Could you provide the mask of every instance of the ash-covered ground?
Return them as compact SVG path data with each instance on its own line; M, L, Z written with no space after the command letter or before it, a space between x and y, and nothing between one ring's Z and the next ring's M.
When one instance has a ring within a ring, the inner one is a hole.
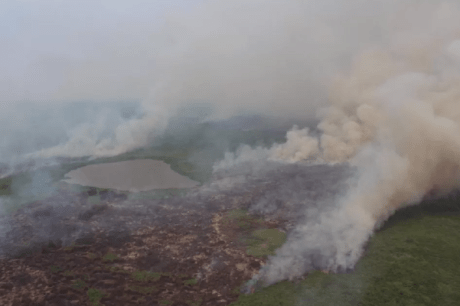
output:
M213 214L223 210L238 208L247 209L251 214L262 216L267 220L278 220L285 230L290 231L298 220L313 219L335 206L335 198L344 192L353 173L352 169L343 164L332 165L292 164L265 161L261 162L242 163L230 169L215 171L210 182L188 191L187 195L161 199L129 200L124 196L112 191L101 196L101 203L91 204L88 192L77 193L61 189L46 199L30 203L12 214L1 216L0 256L5 257L16 256L26 252L36 250L50 243L65 246L75 243L90 242L98 232L109 239L122 242L132 231L147 226L176 225L207 228L212 222Z

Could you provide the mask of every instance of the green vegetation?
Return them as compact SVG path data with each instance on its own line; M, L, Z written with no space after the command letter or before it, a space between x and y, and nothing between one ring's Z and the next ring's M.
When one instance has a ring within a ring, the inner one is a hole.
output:
M50 265L50 269L52 273L56 273L61 271L62 269L61 267L57 266L53 266L55 265L51 266Z
M460 301L460 278L458 274L460 270L460 216L423 216L394 226L379 233L379 237L371 241L368 254L363 264L374 270L370 285L362 299L369 304L379 301L390 305L394 304L443 305L454 305L454 301Z
M198 280L194 278L192 279L186 280L184 281L184 285L196 285L198 282Z
M124 268L114 266L106 265L104 265L104 269L109 271L113 273L117 273L130 274L130 272L123 269Z
M277 229L260 229L253 232L251 237L243 240L248 245L247 252L248 255L259 256L263 256L274 255L276 249L280 247L286 240L286 233L282 232Z
M67 270L63 272L63 275L66 276L70 276L70 277L75 275L74 272Z
M460 205L459 201L451 198L437 201L433 203L423 203L418 206L408 207L397 212L386 223L370 240L366 248L366 253L352 272L344 274L328 274L318 271L308 274L304 280L296 283L285 281L266 288L249 295L241 295L238 301L232 304L233 306L276 305L358 305L362 306L399 305L457 305L460 300L460 252L460 214L456 213Z
M261 220L249 215L247 211L242 209L235 209L227 212L223 220L223 224L236 224L238 228L244 231L244 233L240 239L247 247L247 253L248 255L265 257L263 256L273 255L276 249L280 247L286 240L286 234L278 229L268 229L264 227L262 218Z
M327 274L320 271L313 271L303 280L295 282L284 281L249 295L242 295L232 306L333 305L358 305L362 306L401 305L459 305L460 297L460 213L460 202L456 199L448 198L431 203L426 202L419 205L402 209L395 213L370 240L363 257L352 272L344 274ZM257 131L229 131L212 129L206 123L189 130L187 136L181 137L167 134L152 147L135 150L115 157L94 159L90 161L86 158L72 159L71 163L43 168L50 176L52 183L59 182L67 172L86 165L146 158L161 160L171 165L172 170L202 183L208 180L212 171L212 163L222 157L224 150L234 151L240 143L269 146L275 141L283 141L285 132L273 138L273 134ZM287 239L285 234L274 229L257 228L261 221L249 216L245 210L233 210L226 215L223 222L234 222L248 234L242 240L248 245L247 253L256 256L268 256ZM0 179L0 197L6 199L4 206L8 212L12 212L33 199L17 194L17 190L25 190L29 187L36 171ZM130 274L133 279L140 282L156 281L167 274L143 271L129 272L119 268L106 266L109 271ZM186 191L175 189L132 194L128 195L130 199L181 196ZM99 305L104 292L91 288L86 292L92 305ZM52 187L67 189L74 192L87 192L89 187L61 183ZM80 279L73 281L73 289L82 290L88 287L89 276L85 275ZM155 286L130 286L132 290L146 295L155 291ZM210 146L210 139L225 139L224 149ZM103 189L96 188L96 194L87 199L92 205L100 202L99 194ZM117 257L107 253L102 261L113 262ZM195 279L181 279L185 285L193 285L197 283ZM51 273L63 271L60 267L50 266ZM33 201L46 197L47 192L34 196ZM198 306L202 301L188 301L189 306ZM170 305L173 301L163 300L160 305ZM20 254L29 254L31 249L23 249ZM88 258L97 258L96 254L87 253ZM64 275L73 276L71 271L64 271Z
M236 210L232 210L228 211L227 216L228 219L233 220L241 221L246 220L246 221L250 219L251 217L248 215L247 210L241 209L234 209Z
M69 246L65 247L64 246L64 251L69 252L71 252L79 250L83 250L87 247L86 245L82 243L83 244L77 244L74 240Z
M90 288L89 290L88 288L87 295L88 297L91 305L96 306L102 305L100 303L100 301L105 295L101 290Z
M143 282L154 281L158 280L163 274L162 273L143 271L136 271L132 273L132 277L137 281Z
M78 280L74 280L72 286L75 289L80 291L84 289L87 285L86 282L80 279L76 279Z
M72 242L72 244L66 247L64 247L64 251L70 252L74 250L75 248L75 242Z
M236 210L232 210L228 211L223 221L224 224L228 224L232 222L236 222L237 226L241 229L246 230L248 230L255 226L259 226L259 224L264 221L263 220L254 218L248 214L247 210L241 209L234 209Z
M120 258L115 254L109 252L105 255L104 256L102 259L104 262L112 262Z

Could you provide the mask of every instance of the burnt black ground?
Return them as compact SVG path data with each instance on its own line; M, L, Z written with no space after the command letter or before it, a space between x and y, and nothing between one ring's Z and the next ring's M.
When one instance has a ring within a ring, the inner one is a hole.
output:
M241 165L230 170L216 172L211 182L197 188L191 189L186 196L161 199L129 200L112 192L110 196L106 193L102 194L100 204L90 204L87 198L88 194L78 193L62 190L47 199L30 203L11 215L3 216L1 222L7 229L0 241L0 256L5 257L17 256L29 250L39 249L41 245L52 243L56 245L68 246L73 242L90 241L95 232L118 233L128 236L131 231L147 226L179 225L208 227L213 213L237 207L245 209L255 215L262 216L268 220L278 220L287 225L286 231L295 224L297 219L312 218L317 214L333 207L335 197L345 190L352 171L345 165L330 166L326 165L288 164L270 163L266 162L255 165Z

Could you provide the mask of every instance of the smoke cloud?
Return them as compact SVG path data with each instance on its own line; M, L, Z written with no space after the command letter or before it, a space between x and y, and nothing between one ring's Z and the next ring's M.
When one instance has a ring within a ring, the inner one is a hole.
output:
M460 143L459 99L458 85L460 73L458 69L460 24L453 16L459 13L460 5L445 1L441 2L412 2L408 5L395 6L394 14L388 16L389 34L384 44L370 46L357 54L348 72L336 76L331 84L329 99L330 106L318 112L322 120L318 127L322 135L318 138L310 136L307 129L300 130L295 128L288 133L286 144L277 144L268 149L258 148L254 150L243 148L235 155L227 155L226 160L216 165L216 169L245 162L254 155L263 156L270 160L282 160L293 162L310 158L316 162L335 163L346 162L357 169L357 173L346 195L335 200L337 204L336 209L320 215L314 220L308 218L299 224L276 254L255 278L268 285L284 279L297 277L315 268L337 272L352 268L362 254L364 244L376 229L396 210L404 206L418 203L426 193L434 189L440 192L446 192L459 187Z
M348 191L340 196L322 200L330 209L318 211L314 218L306 216L289 235L288 240L255 278L266 284L299 276L313 269L339 271L352 268L362 254L364 244L374 231L398 208L416 203L433 188L444 193L459 186L460 146L460 6L456 1L337 0L309 1L248 0L222 1L202 1L190 10L168 14L160 27L151 30L147 23L115 30L84 57L67 61L60 73L60 82L51 84L45 98L53 101L100 100L140 100L140 116L117 119L107 131L108 114L100 111L92 121L66 127L43 147L28 148L31 157L116 155L148 144L163 131L172 115L182 106L193 103L208 103L214 112L208 119L223 119L235 114L249 112L294 119L321 120L314 134L309 128L295 127L286 134L286 143L274 145L270 148L242 146L237 152L226 154L225 158L214 166L215 174L220 178L204 188L230 189L247 182L249 170L260 181L267 165L325 164L331 166L345 163L357 170L348 183ZM299 193L289 200L301 203L300 196L309 197L298 184ZM253 203L256 210L264 211L270 201ZM137 32L138 36L130 37L129 32Z
M169 12L158 22L149 23L145 20L128 23L117 14L121 25L112 27L111 31L94 21L94 28L72 29L68 36L81 43L81 53L72 52L55 58L39 56L30 69L35 71L26 77L41 81L28 87L30 91L39 86L41 90L27 99L43 105L51 103L58 104L73 101L141 101L143 117L119 125L110 137L102 137L99 131L104 119L103 113L88 126L85 121L80 127L67 130L67 141L40 151L35 156L113 155L147 145L152 141L152 134L160 134L168 120L180 107L192 103L208 103L214 111L210 119L224 119L236 114L250 112L292 119L315 119L316 109L325 104L329 80L341 66L345 66L355 46L349 42L345 43L341 33L334 33L328 22L344 8L343 4L331 0L320 4L306 1L239 1L203 1L190 8ZM58 26L66 19L51 14L52 10L31 19L39 24L45 16L51 19ZM61 13L65 17L74 5L68 4ZM84 14L84 7L76 10L77 15ZM96 8L105 7L101 1ZM356 36L370 36L368 32ZM354 41L361 38L351 37ZM96 14L92 10L89 16ZM103 25L112 25L113 21Z

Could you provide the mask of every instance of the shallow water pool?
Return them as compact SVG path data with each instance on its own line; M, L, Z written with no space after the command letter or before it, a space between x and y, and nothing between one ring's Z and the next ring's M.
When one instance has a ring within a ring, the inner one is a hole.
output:
M199 185L199 183L179 174L172 170L170 166L163 161L147 159L135 160L101 164L90 165L70 171L65 176L64 182L71 184L75 184L94 187L115 189L121 191L138 192L158 189L191 188Z

